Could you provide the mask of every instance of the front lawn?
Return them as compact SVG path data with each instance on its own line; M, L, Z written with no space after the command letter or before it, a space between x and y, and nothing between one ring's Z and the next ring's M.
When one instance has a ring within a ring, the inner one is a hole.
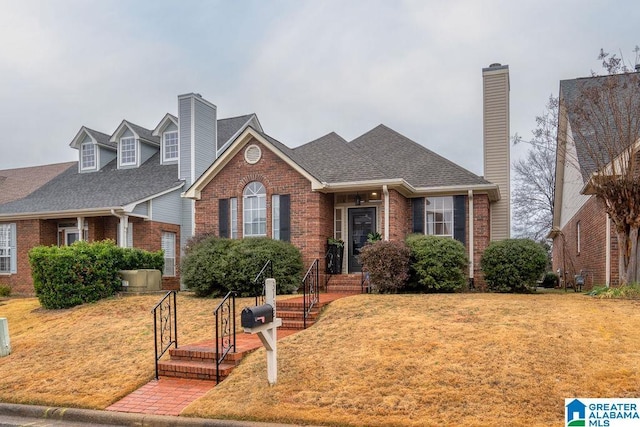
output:
M183 415L322 424L382 426L417 425L563 425L565 397L639 397L640 390L640 302L597 299L572 292L565 294L522 295L482 294L414 295L362 295L334 301L314 327L280 340L278 385L268 387L264 349L249 355L226 381L183 411ZM116 298L61 311L41 310L36 299L13 299L0 301L0 317L8 317L13 354L0 360L0 401L8 402L104 408L153 378L153 343L150 311L158 296ZM178 297L180 343L184 344L212 338L211 313L218 300L201 300L183 294Z

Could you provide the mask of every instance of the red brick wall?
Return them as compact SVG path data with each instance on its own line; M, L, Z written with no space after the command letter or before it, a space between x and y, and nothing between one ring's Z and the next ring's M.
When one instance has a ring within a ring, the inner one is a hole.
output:
M391 189L389 192L389 240L404 240L407 234L411 233L412 228L412 224L411 220L412 216L411 205L411 200L406 198L395 190ZM384 199L381 205L380 214L382 216L380 233L384 238L385 220L385 214Z
M585 288L589 289L595 285L604 285L606 281L606 213L601 201L593 195L571 220L564 227L561 234L554 239L552 252L553 268L556 272L561 269L567 272L570 279L581 270L586 273ZM611 284L618 284L618 247L616 234L612 224L611 229ZM580 252L577 251L577 226L580 222Z
M12 289L12 293L16 295L35 295L28 257L28 253L33 247L43 245L48 246L58 244L58 222L76 222L75 218L55 220L32 220L16 221L17 253L17 273L10 275L0 275L0 284L9 285ZM163 277L162 282L163 289L179 289L180 226L176 225L143 220L135 218L129 219L134 225L134 247L152 251L161 250L161 233L164 231L176 233L176 263L177 277ZM89 230L89 241L109 239L116 241L118 219L114 217L96 217L87 219Z
M195 202L195 234L207 233L219 234L218 215L219 199L238 198L238 237L242 238L243 206L243 190L248 183L255 181L262 183L266 190L266 232L268 237L272 237L272 213L271 196L275 194L290 194L291 243L301 250L306 269L317 257L320 261L320 271L325 272L324 257L327 238L333 236L333 195L313 192L309 181L271 151L255 140L251 142L262 149L262 158L255 164L248 164L244 159L244 149L239 151L202 191L200 200Z
M484 252L490 243L490 203L487 195L478 195L474 194L473 198L474 226L474 237L473 241L474 247L473 251L474 255L474 285L477 289L486 290L486 285L481 268L481 258Z
M178 225L164 223L153 221L148 221L138 218L129 218L129 223L133 225L133 247L155 252L161 249L162 232L172 232L176 234L175 247L174 249L176 257L176 277L162 276L162 289L167 290L180 290L180 284L179 272L180 262L180 226Z

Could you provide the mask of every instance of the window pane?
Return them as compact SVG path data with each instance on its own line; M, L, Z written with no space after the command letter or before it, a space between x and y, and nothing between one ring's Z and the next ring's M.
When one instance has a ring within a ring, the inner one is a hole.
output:
M121 141L120 148L121 164L135 164L136 160L135 139L132 137L128 137L126 138L122 138Z
M244 236L266 236L266 191L264 186L259 182L250 182L245 188L243 195L243 223Z
M444 236L453 236L453 199L452 195L447 197L431 197L427 199L425 210L426 234Z
M95 168L96 163L95 156L95 145L92 143L86 143L81 145L81 169L91 169Z
M161 247L164 252L164 260L165 262L163 275L167 276L175 276L175 250L176 234L171 232L162 232Z
M178 159L178 132L168 132L164 134L164 160L173 160Z
M238 216L237 198L230 198L230 217L231 233L230 237L234 239L238 237L238 225L237 214Z
M9 273L11 270L11 228L10 224L0 224L0 272L5 273Z

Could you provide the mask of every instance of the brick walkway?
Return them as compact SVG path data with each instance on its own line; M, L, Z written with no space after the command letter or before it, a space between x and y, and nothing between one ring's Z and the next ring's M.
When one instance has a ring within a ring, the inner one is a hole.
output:
M215 386L215 382L202 380L162 377L158 380L153 380L105 409L109 411L125 412L158 415L179 415L190 403L203 396ZM262 346L257 335L238 333L237 338L237 351L253 350ZM348 296L348 294L320 294L320 302L328 303L336 299ZM278 340L298 331L292 330L284 330L278 329ZM195 344L192 346L213 346L213 341ZM287 301L294 301L299 298L295 298Z

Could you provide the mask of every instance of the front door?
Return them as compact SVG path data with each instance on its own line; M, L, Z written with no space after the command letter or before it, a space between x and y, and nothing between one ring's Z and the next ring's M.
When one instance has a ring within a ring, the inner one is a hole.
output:
M348 244L349 248L348 265L350 273L362 271L361 266L357 259L357 257L362 247L367 243L368 233L375 233L376 229L376 207L368 207L366 208L352 208L348 209L348 224L349 228L348 233L349 239Z

